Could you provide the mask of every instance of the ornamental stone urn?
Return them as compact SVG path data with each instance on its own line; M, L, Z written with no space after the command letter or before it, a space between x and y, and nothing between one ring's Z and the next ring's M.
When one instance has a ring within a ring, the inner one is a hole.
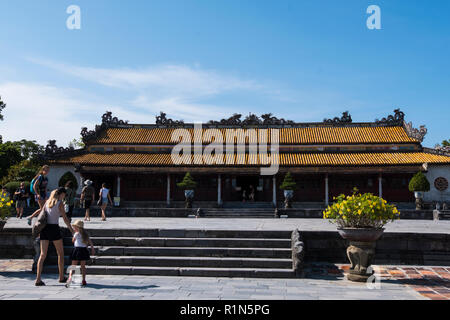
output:
M351 263L349 274L347 275L348 281L365 282L373 274L366 272L370 266L375 253L375 243L380 238L384 231L384 228L379 229L369 228L338 228L338 231L342 238L349 240L349 245L347 249L347 256Z
M192 208L192 204L194 196L194 190L184 190L185 198L185 208Z
M294 193L294 191L292 190L284 190L285 204L285 208L292 208L292 200Z
M415 197L416 210L421 210L423 207L423 196L424 196L423 192L419 191L415 191L414 193Z

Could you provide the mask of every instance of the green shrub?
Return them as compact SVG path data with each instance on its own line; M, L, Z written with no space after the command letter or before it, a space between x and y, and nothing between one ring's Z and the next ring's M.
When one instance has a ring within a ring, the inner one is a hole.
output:
M19 187L21 182L13 181L14 182L10 182L4 185L7 189L11 196L11 199L14 193ZM25 190L30 194L30 182L24 182L25 186Z
M335 202L326 209L323 213L323 217L338 225L339 228L381 228L389 222L399 218L400 213L399 212L395 205L388 204L387 201L370 193L360 194L354 189L353 195L349 196L342 194L334 198Z
M281 190L295 190L297 187L296 183L292 176L290 172L288 172L285 177L280 187Z
M73 183L73 189L76 190L78 189L78 183L76 177L70 172L66 172L60 179L58 183L59 187L64 187L65 185L68 181L72 181Z
M430 184L426 177L423 173L419 171L416 175L413 176L409 183L409 191L414 192L418 191L419 192L426 192L430 190Z
M192 177L188 171L180 183L177 183L177 186L182 189L185 190L191 190L195 188L197 184Z

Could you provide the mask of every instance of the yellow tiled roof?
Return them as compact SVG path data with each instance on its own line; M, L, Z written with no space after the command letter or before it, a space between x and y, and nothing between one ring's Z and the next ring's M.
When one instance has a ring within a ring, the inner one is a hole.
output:
M395 153L296 153L280 154L279 161L280 166L350 166L397 165L411 165L427 163L431 163L450 164L450 157L422 152L417 152L405 153L397 152ZM90 153L66 159L53 160L51 163L78 163L82 165L115 165L148 166L169 166L174 165L170 154L115 153ZM253 165L262 165L269 164L268 158L254 155L250 156L253 160L249 161L249 154L244 155L234 156L233 161L226 166Z
M366 127L362 126L348 127L329 127L325 126L321 127L289 128L279 128L280 144L342 144L346 143L350 144L359 143L417 143L418 141L409 137L403 127ZM172 132L176 129L170 128L133 128L108 128L94 141L90 141L88 144L176 144L171 139ZM219 129L225 138L223 129ZM190 128L188 129L192 133L194 129ZM250 141L251 144L258 141ZM270 143L270 134L268 134L269 141ZM256 129L257 131L264 129Z

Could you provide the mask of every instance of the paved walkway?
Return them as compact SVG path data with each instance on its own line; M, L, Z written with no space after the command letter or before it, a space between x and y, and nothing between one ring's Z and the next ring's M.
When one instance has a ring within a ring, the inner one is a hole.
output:
M356 283L346 280L343 274L343 270L347 269L349 265L312 264L306 267L306 278L300 279L261 279L227 278L114 276L87 275L88 285L83 288L67 288L62 284L58 283L56 275L43 275L43 281L47 283L45 287L34 287L35 275L30 272L32 260L0 260L0 300L15 299L65 299L98 300L102 299L115 300L146 300L150 299L171 300L202 300L206 299L223 300L237 299L242 300L254 299L267 300L292 300L303 299L307 300L336 299L385 299L389 300L432 299L450 299L450 267L382 267L379 274L381 279L379 288L369 289L365 283Z
M245 219L241 218L237 219L229 218L224 219L216 218L139 218L135 217L131 218L118 217L116 218L109 218L106 222L102 222L99 218L91 218L91 221L86 223L86 228L99 229L109 229L113 228L130 229L155 228L156 229L198 229L231 230L293 230L297 228L303 231L336 231L336 226L328 221L323 219L307 219L303 218L299 219L295 218L283 219ZM386 225L386 232L438 233L450 234L450 221L414 220L398 220ZM25 219L10 218L5 226L6 229L13 228L31 228L27 224ZM64 227L64 222L60 218L60 225Z

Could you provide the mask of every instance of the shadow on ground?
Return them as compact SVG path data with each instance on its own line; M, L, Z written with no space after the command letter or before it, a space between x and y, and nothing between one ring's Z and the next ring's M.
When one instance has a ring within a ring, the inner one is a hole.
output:
M159 286L155 285L131 286L133 285L113 285L101 284L89 283L84 287L88 288L97 289L121 289L140 290L156 288L159 288Z

